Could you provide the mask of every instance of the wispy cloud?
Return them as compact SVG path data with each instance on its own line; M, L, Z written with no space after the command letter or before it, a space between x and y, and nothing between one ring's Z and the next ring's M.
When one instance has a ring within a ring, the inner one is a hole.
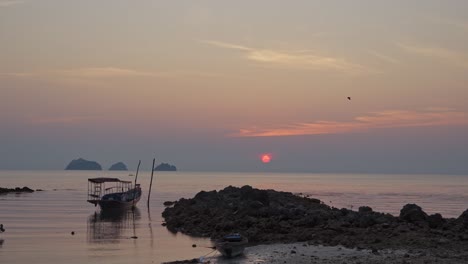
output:
M400 61L394 58L387 55L383 54L379 52L373 51L372 50L368 52L370 53L370 54L386 62L388 62L394 64L398 64Z
M0 72L0 77L4 76L9 77L29 77L35 76L39 75L35 73L19 72Z
M22 4L26 1L18 0L0 0L0 8L3 7L7 7L20 4Z
M36 117L29 120L28 122L35 125L44 125L59 124L64 125L77 124L94 121L103 119L99 116L67 116L65 117Z
M461 29L466 30L468 31L468 22L460 20L449 19L445 18L446 19L435 18L437 19L430 19L434 22L438 24L446 25Z
M88 79L111 78L118 78L151 77L170 78L183 76L202 77L219 77L219 74L194 71L185 71L181 70L175 71L147 71L115 67L83 67L85 68L63 69L51 70L39 72L18 72L0 73L0 76L13 77L56 77L69 78Z
M243 53L245 57L249 60L273 66L277 66L309 70L326 70L337 71L348 74L361 74L376 73L376 71L356 63L351 62L346 59L337 57L325 56L309 50L288 51L284 51L269 49L259 49L236 44L210 40L203 40L201 42L222 48L237 50Z
M59 70L54 72L60 75L65 75L77 77L96 77L98 78L103 77L127 77L150 76L158 76L159 73L148 72L144 71L140 71L131 69L111 67L91 67L87 68L82 68L67 70Z
M37 72L14 72L0 73L0 76L21 77L53 76L76 77L101 78L108 77L125 77L148 76L155 76L164 75L161 73L155 73L122 68L112 67L90 67L86 68L83 68L52 70Z
M407 52L415 54L422 56L435 58L446 62L454 65L458 67L468 68L468 55L463 53L443 48L407 44L403 43L397 43L397 46Z
M275 127L261 128L257 127L245 129L240 129L238 133L230 135L234 137L261 137L284 136L314 135L323 134L333 134L355 132L379 128L416 127L435 126L458 125L468 125L468 115L464 112L460 112L445 108L429 108L422 111L391 110L373 113L366 115L356 117L351 121L346 122L330 121L321 121L306 123L298 123Z

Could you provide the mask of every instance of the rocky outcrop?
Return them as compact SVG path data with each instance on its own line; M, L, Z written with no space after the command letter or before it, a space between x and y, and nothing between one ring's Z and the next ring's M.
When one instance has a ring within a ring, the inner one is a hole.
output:
M155 167L154 171L177 171L177 170L176 166L168 164L169 163L163 163L159 164L159 165Z
M18 188L20 187L12 188L4 188L0 187L0 194L13 193L31 193L35 191L33 190L28 187Z
M408 222L413 223L425 223L428 217L428 216L422 209L422 208L415 204L406 204L400 211L400 218Z
M73 160L69 163L65 169L66 170L102 170L102 168L100 164L94 161L90 161L80 158L79 159Z
M297 196L291 193L271 190L261 190L246 186L239 188L230 186L220 191L200 191L194 198L186 199L182 198L171 207L166 208L162 214L166 222L164 224L171 232L180 232L191 235L218 238L228 233L238 232L248 237L250 242L288 242L307 241L312 244L340 245L373 249L392 248L434 248L450 250L464 250L468 245L468 209L457 219L445 219L439 214L428 216L418 205L410 204L404 206L399 217L373 211L370 207L365 206L356 211L334 208L324 204L320 200Z
M108 169L111 171L128 171L128 169L126 165L122 162L119 162L114 164Z

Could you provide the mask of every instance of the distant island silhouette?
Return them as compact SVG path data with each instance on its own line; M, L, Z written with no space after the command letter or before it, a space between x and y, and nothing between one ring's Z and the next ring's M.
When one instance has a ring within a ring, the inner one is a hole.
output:
M119 162L114 164L108 169L111 171L128 171L128 169L126 165L122 162Z
M80 158L79 159L73 160L69 163L65 169L66 170L102 170L102 168L100 164L94 161L90 161Z
M177 171L177 170L176 166L168 164L169 163L163 163L159 164L156 168L155 166L154 171Z

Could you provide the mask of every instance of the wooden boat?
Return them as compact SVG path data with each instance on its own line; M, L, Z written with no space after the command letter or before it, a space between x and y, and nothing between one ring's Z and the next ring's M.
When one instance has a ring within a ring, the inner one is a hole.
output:
M139 184L133 185L132 181L123 181L117 178L108 178L102 177L100 178L92 178L88 179L88 202L94 204L95 206L99 205L103 210L118 209L123 209L133 207L140 200L142 192Z
M221 239L216 242L215 244L215 248L224 256L228 258L236 257L237 256L242 254L245 248L248 243L248 239L236 233L237 234L230 234L225 236Z

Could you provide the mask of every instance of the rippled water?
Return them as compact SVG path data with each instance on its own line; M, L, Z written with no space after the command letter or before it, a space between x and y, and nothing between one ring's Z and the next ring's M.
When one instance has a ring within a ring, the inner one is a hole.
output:
M429 213L439 212L445 217L458 217L468 206L468 176L440 175L385 175L256 173L205 173L193 172L155 173L149 209L146 205L150 176L150 172L140 172L139 181L142 185L143 195L136 210L113 214L102 213L99 209L86 202L87 186L87 178L98 177L116 177L133 180L127 172L51 171L0 171L0 187L27 186L45 191L31 193L0 195L0 223L4 224L6 232L0 235L0 263L152 263L203 256L212 250L203 247L211 245L209 239L193 238L179 234L171 234L161 224L163 220L161 214L164 209L163 202L176 200L182 197L189 198L201 190L219 190L229 185L240 186L248 184L258 188L280 190L306 194L319 199L332 206L357 209L360 205L367 205L378 211L398 214L402 206L407 203L416 203ZM198 247L193 249L192 245L197 243Z

